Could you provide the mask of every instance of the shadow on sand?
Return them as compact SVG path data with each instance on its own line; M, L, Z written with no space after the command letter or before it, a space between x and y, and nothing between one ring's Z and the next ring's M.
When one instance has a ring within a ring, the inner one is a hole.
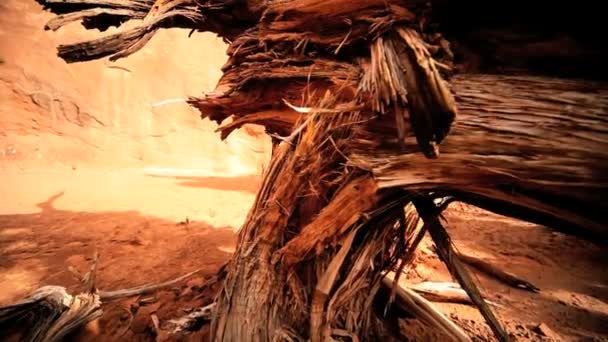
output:
M59 285L71 288L80 286L75 277L68 271L68 267L74 267L83 273L87 271L95 251L99 251L98 288L105 290L123 288L170 279L200 268L202 274L213 274L222 263L226 261L235 242L235 233L230 228L215 228L203 222L192 221L185 224L150 216L145 216L136 211L80 212L54 209L53 203L62 196L61 192L36 205L42 210L37 214L0 215L0 303L11 301L40 286L47 285Z

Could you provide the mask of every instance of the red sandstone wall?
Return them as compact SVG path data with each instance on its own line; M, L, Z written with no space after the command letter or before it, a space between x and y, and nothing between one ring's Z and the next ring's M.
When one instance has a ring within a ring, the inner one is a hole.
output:
M220 141L214 124L200 120L197 112L182 103L173 103L158 107L152 105L164 100L200 94L213 88L220 76L220 67L225 61L225 46L221 40L210 34L195 34L189 39L185 30L168 30L158 33L144 49L132 56L114 63L105 60L74 64L67 64L55 55L57 44L76 41L92 35L109 34L114 28L104 33L86 31L76 22L56 32L43 31L43 26L51 16L33 0L2 0L0 4L0 168L29 170L41 168L160 167L196 169L216 173L244 173L259 172L260 164L269 158L269 143L264 139L239 132L225 143Z

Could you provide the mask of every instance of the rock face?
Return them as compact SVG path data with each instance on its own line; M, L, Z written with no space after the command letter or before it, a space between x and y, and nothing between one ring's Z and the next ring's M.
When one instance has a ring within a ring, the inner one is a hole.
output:
M214 131L217 125L200 119L198 113L183 102L166 100L183 99L188 95L198 95L213 88L221 75L220 68L225 61L225 44L218 38L210 34L194 34L190 39L186 30L164 30L158 33L144 49L134 55L116 62L105 60L74 64L67 64L56 56L56 47L61 42L76 41L100 32L87 32L76 22L56 32L44 31L43 26L51 16L33 0L5 0L0 3L0 168L29 170L43 168L124 167L157 167L196 169L207 174L235 174L258 173L264 160L269 158L270 144L255 127L250 127L222 142ZM116 28L110 28L105 34L109 34Z

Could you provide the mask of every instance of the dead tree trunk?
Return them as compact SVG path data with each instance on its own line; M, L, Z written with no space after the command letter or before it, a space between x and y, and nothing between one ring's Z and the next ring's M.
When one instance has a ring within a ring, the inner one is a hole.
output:
M452 80L457 95L460 117L448 139L443 143L440 158L429 160L419 153L415 140L401 149L395 142L374 139L375 135L396 136L395 128L381 130L380 121L356 126L349 142L339 142L346 159L358 168L371 170L379 188L368 178L357 183L358 191L345 188L355 203L340 202L343 208L332 212L334 220L344 211L360 213L373 209L379 198L395 196L384 192L394 188L440 192L500 213L546 224L559 229L577 228L569 233L606 238L606 219L602 214L608 207L603 198L608 195L608 134L605 115L608 111L608 87L603 84L545 78L508 77L485 75L462 75ZM325 245L326 225L319 221L332 202L319 214L313 224L296 226L289 220L297 206L297 194L309 191L308 177L297 174L296 161L289 164L282 160L291 147L285 143L269 172L277 181L265 180L264 185L278 184L280 179L291 179L282 190L263 188L244 226L232 264L232 270L221 298L216 328L218 341L256 340L267 341L279 336L283 329L303 332L301 327L312 325L313 306L304 304L316 297L320 278L308 277L293 265L275 264L272 259L279 255L285 260L301 260L306 253L315 253L302 247ZM306 267L327 264L327 252L305 262ZM339 221L332 221L332 239L339 235ZM309 233L309 227L315 231L303 245L303 234ZM331 194L320 189L316 196L331 198ZM297 236L289 233L301 231Z
M608 109L608 87L604 84L541 78L461 74L446 82L455 70L529 72L538 44L544 45L550 61L566 60L571 68L578 59L561 56L560 37L511 30L514 21L504 20L492 27L452 28L454 50L441 33L436 20L453 22L433 12L426 1L378 0L206 1L111 1L69 0L73 4L85 4L83 11L48 25L54 29L71 19L85 17L97 25L112 12L121 19L145 17L140 25L97 40L60 47L59 54L68 61L123 57L140 49L160 27L177 26L216 32L230 42L223 76L214 92L189 101L204 117L221 123L230 117L232 122L219 128L224 138L245 123L263 124L280 144L275 149L263 185L240 233L238 244L217 303L217 314L212 323L215 341L327 340L338 337L365 340L384 340L402 337L387 322L386 293L381 281L387 270L400 269L414 250L420 234L417 215L409 203L415 194L436 197L450 196L497 212L545 224L577 234L606 237L606 198L608 186L608 133L605 114ZM576 46L576 58L589 53L603 63L605 54L597 53L600 39L587 39L595 44ZM102 18L90 9L92 3L111 8ZM495 50L482 52L483 41L493 43ZM446 8L448 1L433 1ZM577 35L566 31L566 39ZM46 0L51 6L60 0Z

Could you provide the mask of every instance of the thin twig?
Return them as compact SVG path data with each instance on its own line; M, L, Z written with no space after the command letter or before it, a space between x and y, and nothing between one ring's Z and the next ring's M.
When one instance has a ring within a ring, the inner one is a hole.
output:
M309 115L303 123L294 130L293 131L288 137L275 136L275 138L284 142L288 144L291 144L294 139L302 132L307 125L312 119L314 115Z
M492 277L512 287L521 289L537 293L541 290L533 284L523 279L508 272L504 271L485 261L475 257L461 253L458 253L459 257L463 262Z
M335 55L338 55L339 53L339 52L350 36L352 32L352 27L351 27L348 32L339 45L334 52Z
M102 301L107 301L119 298L129 297L139 295L146 294L157 290L163 288L173 285L188 278L197 273L200 272L200 269L194 271L174 279L161 283L157 284L143 285L138 287L127 289L112 291L102 291L98 293Z
M116 65L107 65L106 63L106 66L107 68L121 70L130 73L132 73L133 72L129 69L128 68Z

